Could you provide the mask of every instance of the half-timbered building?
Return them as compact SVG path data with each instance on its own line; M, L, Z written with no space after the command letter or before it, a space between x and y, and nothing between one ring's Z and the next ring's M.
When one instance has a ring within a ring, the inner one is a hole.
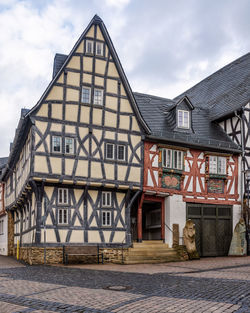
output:
M5 209L4 192L4 183L0 182L0 255L8 255L8 217L7 213ZM0 158L0 176L7 162L8 158Z
M250 53L247 54L232 62L203 80L199 83L175 99L176 101L184 96L188 96L194 105L208 110L208 119L219 125L237 145L241 146L242 152L242 160L239 174L240 186L242 197L242 206L248 227L250 228L249 220L250 212L247 202L243 200L248 198L249 190L249 181L247 180L246 171L250 171L250 137L249 139L250 129Z
M30 110L23 110L8 161L8 165L2 176L5 186L6 209L12 212L14 219L14 245L21 244L21 257L32 262L34 252L36 260L43 260L43 248L47 247L47 255L55 254L54 262L62 261L61 250L62 245L99 245L106 247L121 245L127 246L131 244L130 227L130 210L142 189L143 161L143 148L142 135L150 132L137 107L134 97L104 23L97 15L92 20L75 45L68 56L56 54L53 71L53 79L37 104Z
M240 217L240 199L238 186L239 158L240 149L227 135L218 124L210 121L208 117L209 111L205 108L194 105L186 95L176 100L171 100L144 94L135 93L135 97L144 118L149 126L152 133L146 136L144 144L144 175L143 192L137 212L138 240L163 240L171 246L182 243L182 233L187 219L192 219L196 226L196 240L198 252L202 256L227 255L231 240L233 227Z

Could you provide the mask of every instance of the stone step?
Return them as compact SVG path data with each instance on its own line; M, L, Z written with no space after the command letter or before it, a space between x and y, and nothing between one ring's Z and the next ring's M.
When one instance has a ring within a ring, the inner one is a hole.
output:
M132 255L124 256L124 260L151 260L149 259L154 260L163 259L161 260L172 258L170 259L175 258L179 258L177 254L174 254L170 255L154 255L156 256L150 255Z
M126 265L133 264L150 264L163 263L172 262L176 262L180 261L179 257L174 257L176 258L164 258L152 259L134 260L125 260L124 258L123 264L128 264ZM118 260L115 262L120 264L123 262Z
M168 245L166 244L161 240L145 240L147 241L137 242L133 242L133 246L140 245L157 245L161 244Z
M176 251L174 250L167 249L163 250L158 250L154 251L150 250L139 250L135 249L137 250L128 250L130 251L126 254L130 256L137 255L144 256L142 255L150 256L167 255L165 256L172 255L177 255Z
M148 245L141 244L137 244L139 245L133 245L133 249L164 249L168 248L169 250L169 246L165 244L155 244L157 245L151 244L146 244Z

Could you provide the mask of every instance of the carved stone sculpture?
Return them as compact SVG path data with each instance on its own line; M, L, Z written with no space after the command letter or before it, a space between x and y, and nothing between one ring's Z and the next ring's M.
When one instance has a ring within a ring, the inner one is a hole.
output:
M239 222L236 225L234 231L233 236L230 247L229 254L227 255L234 256L242 256L246 255L247 251L246 232L246 226L243 218L240 218Z
M199 257L198 253L196 249L195 238L195 225L191 219L187 220L185 226L183 230L184 244L186 246L187 252L189 256L189 259L198 259Z

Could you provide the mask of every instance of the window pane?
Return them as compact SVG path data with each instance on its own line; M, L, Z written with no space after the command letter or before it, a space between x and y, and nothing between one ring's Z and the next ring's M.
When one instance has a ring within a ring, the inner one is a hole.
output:
M177 163L178 165L177 158L177 151L173 151L173 168L177 169Z
M93 42L91 41L87 41L86 44L87 48L86 46L86 52L89 53L93 53Z
M55 136L53 136L52 139L52 143L53 151L56 152L61 152L61 137Z
M109 191L107 194L106 192L107 200L106 205L109 206L111 206L111 195Z
M67 223L67 210L64 210L64 221L62 222Z
M82 88L82 102L85 103L90 103L90 89L88 88Z
M224 157L218 157L218 174L226 174L226 158Z
M94 104L101 105L102 105L103 101L102 100L102 94L103 96L102 90L95 89L94 92Z
M65 138L65 151L66 153L70 153L73 154L74 150L74 139L72 138Z
M68 190L66 189L62 190L64 191L64 202L65 204L68 203Z
M110 214L110 212L107 212L107 225L111 225Z
M209 159L209 172L212 173L216 174L217 172L217 157L215 156L210 156Z
M106 147L106 158L111 159L113 159L113 155L114 145L112 144L108 144L107 142Z
M181 126L179 127L183 126L183 112L179 110L178 111L178 126Z
M58 196L59 194L59 197L58 202L61 203L62 203L63 199L62 193L62 189L59 189Z
M96 54L99 55L103 55L103 44L101 43L97 43L96 46Z
M102 225L106 225L106 214L105 213L107 212L102 212Z
M62 210L59 210L59 223L62 223Z
M183 126L187 128L189 128L189 112L185 111L184 112L184 125Z
M118 145L118 160L124 160L125 158L125 146L121 145Z

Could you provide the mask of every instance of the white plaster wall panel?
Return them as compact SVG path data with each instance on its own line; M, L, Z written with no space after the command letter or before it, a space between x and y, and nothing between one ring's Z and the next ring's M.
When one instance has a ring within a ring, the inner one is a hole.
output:
M232 133L232 129L230 120L229 118L226 122L226 125L227 133L230 134Z
M7 255L8 253L8 216L7 214L4 216L0 217L0 220L3 221L3 232L0 236L0 255Z
M190 182L188 186L187 192L188 191L189 192L193 192L193 177L191 177Z
M155 155L153 162L152 163L153 168L154 167L158 167L159 166L158 161L158 155Z
M204 161L200 168L200 172L201 174L205 174L205 163Z
M152 186L153 187L154 186L153 183L151 175L150 170L148 170L148 175L147 184L148 186Z
M150 151L155 152L156 152L157 148L157 145L153 145L150 149Z
M153 171L156 183L157 187L158 185L158 171Z
M232 176L232 170L230 165L228 168L228 175L231 176Z
M235 227L237 223L238 223L241 216L241 205L233 205L233 231Z
M192 158L193 157L189 150L187 152L187 157L191 157Z
M199 181L198 177L196 177L196 192L201 192L200 182Z
M190 168L189 163L186 159L184 163L184 168L185 172L190 172Z
M169 247L172 247L173 241L173 236L172 232L168 229L169 226L171 230L172 230L173 226L173 224L178 224L179 226L179 231L180 237L182 237L183 229L185 225L186 219L186 204L183 200L182 196L180 195L175 195L165 198L165 221L168 226L168 227L165 228L165 242L169 244ZM180 238L180 244L182 244L182 238Z

